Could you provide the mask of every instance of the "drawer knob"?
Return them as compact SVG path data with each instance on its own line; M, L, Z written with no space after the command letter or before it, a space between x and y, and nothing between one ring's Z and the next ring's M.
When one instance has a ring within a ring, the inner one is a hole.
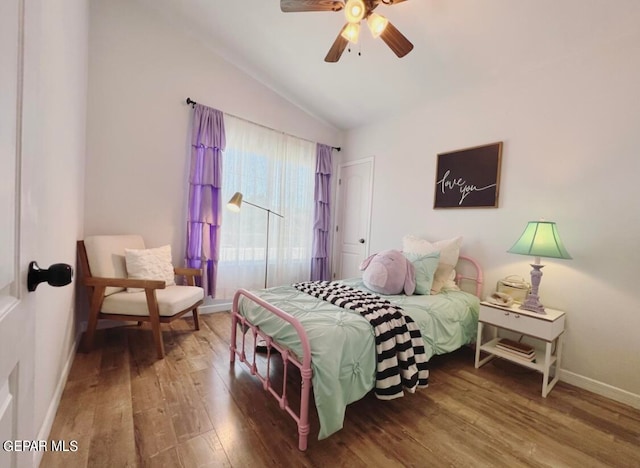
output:
M509 316L510 315L509 312L504 312L505 317L506 316Z
M515 314L515 318L520 318L520 315L519 314Z

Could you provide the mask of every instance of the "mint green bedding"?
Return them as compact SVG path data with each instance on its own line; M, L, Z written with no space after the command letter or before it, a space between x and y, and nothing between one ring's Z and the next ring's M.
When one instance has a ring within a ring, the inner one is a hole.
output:
M313 373L313 392L320 423L319 439L325 438L342 428L346 406L350 403L358 400L375 387L376 360L373 329L369 323L356 312L343 309L299 291L291 286L281 286L253 292L261 298L296 317L303 324L311 344ZM475 340L480 299L463 291L445 290L436 295L406 295L380 296L401 307L419 325L425 344L427 359L436 354L447 353ZM241 313L277 341L301 357L302 351L296 331L288 324L243 296L240 303ZM368 291L359 279L342 281L347 285Z

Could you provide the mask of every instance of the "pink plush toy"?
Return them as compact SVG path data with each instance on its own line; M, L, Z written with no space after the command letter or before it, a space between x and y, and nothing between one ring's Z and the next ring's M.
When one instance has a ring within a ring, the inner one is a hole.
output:
M375 292L382 294L399 294L403 292L408 295L412 295L415 290L415 270L413 265L399 250L388 250L370 256L361 263L360 270L364 272L362 278L365 286Z

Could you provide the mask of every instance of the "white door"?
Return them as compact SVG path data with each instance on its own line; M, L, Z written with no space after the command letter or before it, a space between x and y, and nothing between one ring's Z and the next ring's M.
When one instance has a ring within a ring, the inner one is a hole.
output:
M358 266L369 255L369 240L373 173L373 158L366 158L341 165L339 171L337 205L336 245L336 258L334 274L334 279L342 279L362 276Z
M34 299L27 294L26 279L29 260L25 254L33 251L23 233L33 228L26 217L22 216L20 169L23 161L21 147L23 131L22 127L23 37L24 12L22 0L1 0L0 5L0 444L0 467L33 466L34 451L25 451L20 440L31 440L35 438L33 427L34 385Z

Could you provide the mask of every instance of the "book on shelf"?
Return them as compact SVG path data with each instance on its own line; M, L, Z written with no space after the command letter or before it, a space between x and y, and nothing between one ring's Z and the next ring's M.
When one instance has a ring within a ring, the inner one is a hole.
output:
M496 349L498 349L508 355L525 361L534 362L536 361L536 356L535 352L534 352L530 354L525 354L505 348L500 347L496 345Z
M501 338L496 344L496 346L502 349L506 349L520 354L527 355L535 354L535 348L532 346L525 343L519 342L505 338Z
M510 347L501 345L500 343L496 343L496 348L504 350L509 352L512 353L520 355L524 357L533 356L535 356L535 350L530 350L532 351L527 352L516 350Z

